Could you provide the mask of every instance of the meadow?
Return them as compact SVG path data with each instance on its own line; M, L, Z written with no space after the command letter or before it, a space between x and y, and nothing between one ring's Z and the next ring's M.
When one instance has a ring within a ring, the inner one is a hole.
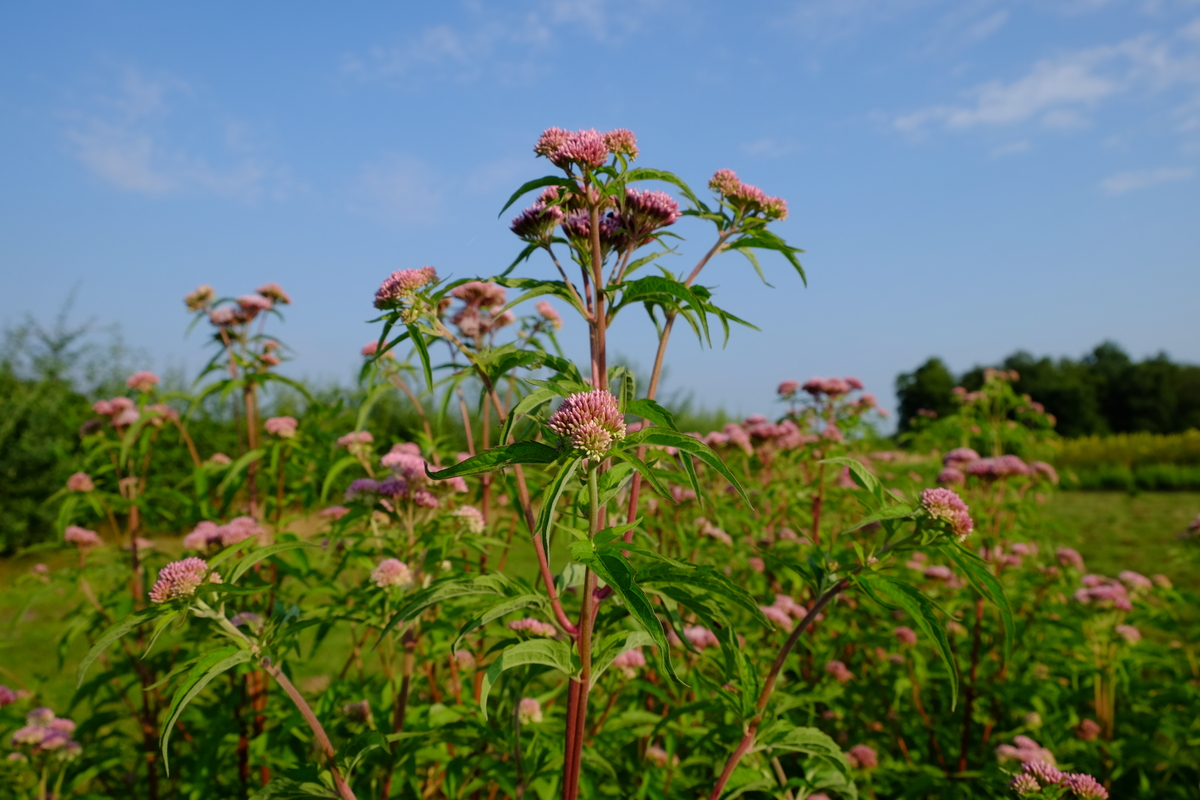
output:
M548 129L534 146L550 173L521 185L508 203L536 197L509 225L520 243L502 274L446 282L429 266L382 275L357 389L324 399L283 375L285 288L273 283L233 297L200 285L184 301L213 356L190 389L170 390L152 371L136 370L111 395L94 397L58 486L45 500L56 538L38 544L32 533L4 564L5 655L0 690L0 782L20 798L678 798L1192 798L1200 785L1200 670L1197 666L1200 494L1063 492L1053 458L1063 447L1050 414L1014 388L1015 374L989 369L977 389L955 388L953 411L916 426L900 447L878 437L879 404L856 377L798 378L784 374L764 413L701 431L661 403L657 391L674 332L716 342L753 324L720 307L702 277L713 257L744 256L747 270L781 267L804 279L798 249L773 232L788 205L722 168L709 179L705 199L678 175L638 165L634 133ZM650 314L656 325L649 378L608 360L607 335L627 311ZM656 260L686 247L670 227L686 214L713 226L688 272L674 275ZM557 338L564 312L587 323L588 362L565 359ZM512 275L535 257L554 272L554 280Z

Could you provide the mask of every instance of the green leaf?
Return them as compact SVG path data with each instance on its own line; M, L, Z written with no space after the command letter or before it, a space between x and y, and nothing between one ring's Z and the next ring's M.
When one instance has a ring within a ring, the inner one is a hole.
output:
M564 178L556 176L545 176L545 177L527 182L520 187L509 199L499 213L498 217L504 214L507 209L521 197L532 190L548 186L557 186L565 188L569 190L573 188L573 184Z
M567 462L563 464L554 478L544 491L544 499L538 514L535 534L543 536L547 554L549 551L549 540L550 526L555 509L569 482L580 466L582 459L572 456Z
M407 325L413 343L420 359L423 369L428 388L433 392L434 382L429 351L423 335L416 325Z
M236 566L227 582L234 585L244 574L256 564L267 558L289 550L307 547L317 547L317 544L301 541L290 541L269 545L252 550L236 562Z
M542 443L531 441L525 441L488 450L453 466L433 472L426 466L426 475L435 480L444 480L452 477L469 475L503 469L514 464L551 464L559 458L559 451Z
M515 667L536 664L552 667L570 677L574 677L577 671L573 655L567 644L553 639L533 639L518 643L502 651L489 666L481 683L480 698L480 705L484 720L487 720L487 701L492 687L504 671Z
M671 412L652 399L637 399L628 403L625 409L625 413L643 418L660 427L675 431L677 431L678 427Z
M956 707L959 685L959 676L956 663L944 629L934 612L934 604L916 588L897 579L876 573L871 575L861 574L856 579L872 598L884 605L889 605L878 597L879 593L885 595L897 606L906 611L925 634L934 641L950 675L952 692L952 710Z
M249 662L252 658L251 651L228 646L208 653L199 659L189 672L174 694L167 714L167 719L162 728L160 739L160 748L163 753L165 771L169 774L169 755L167 747L172 729L187 704L207 686L214 678L237 665Z
M350 467L359 463L358 459L353 455L349 455L341 458L331 467L323 482L321 492L321 500L325 500L337 477L345 470Z
M1005 643L1004 658L1008 659L1015 642L1015 624L1012 608L1000 582L992 573L987 563L976 555L967 550L961 543L956 542L951 546L944 549L947 553L963 571L968 579L980 594L999 609L1005 632Z
M593 652L593 663L590 686L594 687L599 678L611 665L616 658L628 651L645 646L655 646L656 642L650 634L643 630L616 633L606 638L600 646Z
M539 407L559 396L559 393L552 389L544 387L540 387L529 393L513 406L507 417L499 439L500 444L506 444L518 419L530 413Z
M756 749L782 750L789 752L799 752L826 759L834 764L848 778L851 774L851 767L840 746L830 737L818 729L810 727L793 727L788 723L780 721L759 735Z
M642 566L639 570L642 582L647 586L665 586L676 585L722 597L748 612L757 622L765 627L771 627L771 623L764 615L757 600L740 585L736 583L723 573L708 565L680 567L666 563L657 563Z
M537 608L545 611L550 606L547 598L539 594L526 594L500 603L469 621L461 628L450 649L452 653L458 650L462 639L475 630L512 612L528 608Z
M698 440L679 432L661 428L647 428L633 433L626 438L623 450L639 444L671 446L695 456L703 463L721 474L735 489L749 507L753 507L750 499L738 480L721 459L712 449Z
M861 487L869 491L878 499L883 500L883 488L877 477L872 473L858 460L846 457L831 457L817 463L832 464L849 468L853 480Z
M647 168L637 168L628 170L625 174L626 183L647 180L657 180L669 183L679 188L692 203L697 206L702 206L699 200L687 184L681 179L669 171Z
M405 604L398 609L379 636L379 641L400 622L412 619L431 606L449 599L473 595L488 595L507 596L514 593L515 584L499 572L486 575L463 579L450 578L437 581L426 588L410 596Z
M607 549L585 553L576 552L576 558L590 567L621 597L636 622L653 638L666 672L676 682L685 685L675 672L670 656L670 646L661 623L650 601L634 580L635 573L632 566L619 551L615 552ZM590 546L588 542L581 543Z
M907 505L900 504L860 519L856 524L843 530L843 534L856 531L873 523L889 520L904 519L909 519L917 516L917 512Z
M85 676L92 663L112 644L137 627L161 614L162 610L157 607L152 607L130 615L107 629L83 657L77 669L76 682L77 689L82 684Z
M261 459L266 453L265 449L260 448L249 451L233 462L225 476L217 488L217 493L223 495L246 469L252 463Z

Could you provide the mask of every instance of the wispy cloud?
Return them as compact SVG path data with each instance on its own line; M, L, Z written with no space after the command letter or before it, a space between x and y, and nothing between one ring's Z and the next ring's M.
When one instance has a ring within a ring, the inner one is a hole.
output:
M1028 140L1021 140L995 147L991 152L992 158L998 158L1026 153L1032 149L1032 143Z
M485 79L508 84L534 81L546 66L547 56L562 46L567 37L581 36L608 45L619 45L645 28L649 19L664 8L668 0L540 0L531 10L519 11L507 5L472 5L467 7L468 18L458 25L442 24L429 27L388 44L371 46L363 53L347 54L342 60L342 74L363 81L430 81L470 82Z
M423 160L403 154L392 154L361 169L350 191L348 205L351 210L390 225L398 225L435 222L442 216L447 196L447 186L445 178Z
M898 116L893 121L895 128L907 132L922 132L934 126L954 130L1033 123L1049 128L1080 128L1090 124L1090 114L1102 104L1135 91L1158 92L1181 86L1194 93L1200 88L1200 55L1194 39L1186 28L1171 36L1144 35L1115 44L1084 49L1037 61L1023 76L1011 81L992 80L967 91L970 101L965 103L936 105Z
M173 109L169 100L185 100L195 95L190 85L176 78L149 78L134 68L125 70L114 92L94 96L86 108L69 114L70 123L65 133L70 152L95 176L125 191L162 196L196 191L250 202L264 197L283 198L303 188L286 167L273 164L251 151L245 125L226 121L212 142L229 163L216 167L207 158L174 144L169 124Z
M1165 183L1190 180L1194 175L1194 170L1190 168L1164 168L1159 169L1121 172L1104 179L1100 184L1100 188L1108 195L1120 195L1134 190L1146 188Z

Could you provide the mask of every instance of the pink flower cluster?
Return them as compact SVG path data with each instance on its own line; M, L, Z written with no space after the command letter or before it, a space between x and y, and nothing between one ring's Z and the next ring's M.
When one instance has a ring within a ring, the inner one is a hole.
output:
M618 222L630 239L625 245L640 246L649 243L658 229L674 224L681 216L678 203L669 195L661 191L626 188L624 208L617 216Z
M791 631L794 626L794 620L802 620L808 611L804 606L797 603L791 596L784 594L776 594L773 604L769 606L760 606L760 609L766 617L787 631Z
M720 647L720 642L716 635L706 627L699 625L684 626L683 633L685 638L698 650L703 650L709 647Z
M337 445L353 452L365 452L374 441L373 435L368 431L357 431L343 435L337 439Z
M548 421L548 428L570 444L572 449L581 451L590 458L600 459L619 441L626 436L626 426L615 396L605 389L597 389L592 391L573 394L564 400Z
M867 745L860 744L852 747L846 754L847 759L853 768L864 769L875 769L878 765L878 758L877 753L874 749Z
M263 297L276 303L286 305L291 304L291 299L287 292L276 282L270 282L259 287L255 291Z
M540 301L535 307L537 312L552 326L554 330L560 330L562 326L562 317L552 305L546 301Z
M1068 793L1073 800L1107 800L1109 793L1093 776L1082 773L1063 773L1050 763L1032 761L1028 761L1022 765L1022 772L1013 778L1008 787L1022 797L1041 793L1045 788L1056 787ZM1055 793L1054 797L1062 797L1062 793Z
M211 303L215 296L215 290L207 284L203 284L185 296L185 303L189 311L199 311L208 307Z
M153 389L160 381L159 377L153 372L144 370L136 372L129 377L126 382L127 387L144 393L152 391Z
M507 311L497 314L491 309L503 306L506 300L506 293L503 287L493 283L478 281L472 281L454 288L451 292L452 296L463 301L465 305L450 319L464 337L478 339L500 328L514 323L517 319L513 312Z
M706 517L699 517L696 522L700 529L699 534L716 540L728 546L732 546L732 538L728 533L712 524Z
M982 458L966 464L965 471L968 475L974 476L986 480L994 480L1002 478L1030 475L1031 471L1030 467L1016 455L1004 455L993 458Z
M82 753L82 746L72 739L71 734L76 730L76 724L70 719L57 717L50 708L40 707L30 711L26 718L26 725L12 733L12 744L18 747L27 748L34 753L51 754L58 760L66 761L74 759Z
M298 422L294 417L288 416L268 418L263 425L268 434L279 436L281 438L289 439L294 437L298 426Z
M974 523L969 513L969 508L954 491L944 488L933 488L924 490L921 494L921 504L930 517L948 524L951 530L961 543L973 530Z
M910 628L905 626L901 626L894 629L893 633L899 643L903 646L912 646L916 644L918 639L916 632Z
M519 701L517 711L518 720L521 725L541 723L544 718L543 710L539 701L533 698L524 697Z
M140 417L140 413L134 401L128 398L119 396L108 400L100 400L93 404L93 410L97 415L109 417L112 425L117 428L122 428L136 423Z
M572 132L552 126L542 133L533 149L536 154L547 158L558 167L566 169L573 165L589 170L605 165L611 153L620 153L636 159L638 152L635 135L627 129L618 129L602 134L592 129Z
M804 391L815 397L824 396L832 398L844 395L853 390L862 388L862 384L855 378L827 378L813 377L800 386Z
M1053 754L1048 750L1027 736L1019 735L1014 737L1013 744L1001 744L996 749L997 758L1002 763L1015 760L1027 764L1041 763L1052 768L1055 762Z
M507 626L510 629L516 631L523 631L535 636L539 636L553 638L557 636L557 630L553 625L534 618L526 618L510 622Z
M480 534L484 531L486 524L482 512L474 506L468 505L464 505L452 512L452 515L461 519L470 533L475 534Z
M1086 575L1082 577L1083 587L1074 592L1074 599L1082 604L1089 605L1094 604L1096 608L1127 611L1132 609L1132 601L1125 586L1117 580L1098 575Z
M627 651L617 656L612 662L612 666L620 670L628 680L635 677L638 670L646 665L646 660L640 649L636 648Z
M83 472L75 472L67 480L66 487L69 491L76 492L89 492L95 489L94 483L88 474Z
M190 557L185 559L169 563L159 571L157 580L149 592L150 599L157 604L194 595L195 591L205 582L219 584L223 581L218 573L209 571L208 565L202 558Z
M844 684L856 677L849 669L845 663L839 660L832 660L826 664L825 671L832 676L840 683Z
M205 552L239 544L249 539L262 536L265 532L254 517L239 516L222 525L209 521L201 521L182 541L184 548Z
M733 171L728 169L721 169L716 172L709 183L709 188L739 210L747 214L760 214L768 219L776 219L783 220L787 218L788 210L786 201L781 198L768 196L761 189L741 181Z
M542 198L523 211L510 222L510 230L521 239L531 243L549 244L557 227L565 220L566 214L560 206L547 204L548 193L543 193Z
M64 540L74 544L81 550L85 550L89 548L103 545L103 539L94 531L77 526L71 525L66 528L64 532Z
M411 300L418 290L427 285L436 283L438 279L435 269L429 265L418 269L407 269L394 271L391 275L382 282L375 295L374 305L380 309L396 307L404 301Z
M1061 547L1056 550L1056 558L1061 566L1074 568L1082 572L1085 568L1084 561L1081 555L1078 551L1068 547Z
M404 562L394 558L389 558L384 560L374 568L371 574L371 579L377 587L384 588L404 586L412 583L412 572Z

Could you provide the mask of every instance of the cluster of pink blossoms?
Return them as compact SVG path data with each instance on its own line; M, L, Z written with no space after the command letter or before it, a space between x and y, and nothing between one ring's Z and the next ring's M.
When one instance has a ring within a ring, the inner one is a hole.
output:
M916 632L912 629L906 626L901 626L894 629L893 633L900 645L905 646L912 646L916 644L918 640Z
M150 599L157 604L192 596L204 582L219 584L223 582L219 573L209 571L208 565L202 558L190 557L185 559L169 563L160 571L156 582L149 592Z
M558 632L554 625L542 621L534 618L526 618L510 622L507 626L510 630L519 631L523 631L532 635L552 638L556 637Z
M847 751L846 756L848 761L853 768L868 770L878 767L878 756L876 751L868 745L859 744L852 747Z
M620 670L627 679L633 679L636 675L638 670L646 665L646 658L638 647L627 651L617 656L612 663L613 667Z
M773 604L769 606L760 606L760 609L767 618L781 627L786 631L791 631L796 621L803 619L808 610L802 605L798 604L791 596L784 594L776 594Z
M535 305L536 311L552 326L554 330L560 330L562 326L562 317L552 305L547 301L541 301Z
M126 427L135 423L140 419L140 413L134 401L126 397L119 396L108 400L100 400L93 404L93 411L103 417L108 417L112 426L118 428Z
M759 188L741 181L733 171L728 169L721 169L716 172L709 182L709 188L733 206L748 214L760 214L768 219L786 220L788 214L787 202L781 198L768 196Z
M837 660L832 660L826 664L825 671L835 678L839 683L845 684L856 677L849 669L844 662Z
M247 516L239 516L222 525L206 520L199 523L181 542L186 549L207 552L238 544L254 537L261 537L265 532L254 517Z
M430 266L426 266L419 269L407 269L394 271L391 275L382 282L375 295L374 305L380 309L397 307L404 301L411 300L421 288L438 281L436 270Z
M723 530L712 524L706 517L698 517L695 523L700 527L699 534L716 540L727 546L732 546L732 537Z
M369 452L369 447L374 441L373 435L368 431L356 431L343 435L336 440L337 445L346 449L353 453L364 453Z
M1057 787L1067 794L1055 793L1055 797L1068 797L1074 800L1107 800L1109 793L1093 776L1083 773L1065 773L1059 770L1050 763L1042 762L1027 762L1022 765L1022 772L1013 778L1008 786L1020 796L1040 794L1049 787Z
M76 730L76 724L70 719L57 717L50 708L40 707L30 711L26 718L26 725L12 733L12 742L14 746L27 749L30 754L42 754L51 755L55 760L64 761L72 760L81 754L83 747L72 739L71 734Z
M921 494L921 503L926 512L934 519L947 523L960 542L966 539L974 529L974 523L969 513L969 508L954 491L944 488L933 488L924 490Z
M76 492L89 492L95 490L95 484L88 474L83 472L75 472L67 480L66 487L69 491Z
M1082 577L1083 586L1073 594L1074 599L1082 604L1094 606L1101 609L1113 609L1127 611L1132 609L1132 600L1125 584L1118 580L1099 575L1089 574ZM1145 580L1143 576L1137 576Z
M455 509L451 515L462 519L468 531L473 534L479 534L483 532L486 526L485 520L481 511L474 506L469 505L465 505Z
M190 311L207 311L210 322L218 328L225 328L235 325L246 324L254 320L260 313L271 310L276 304L286 305L291 303L290 297L277 283L271 282L259 287L254 294L242 295L236 299L236 305L211 307L216 294L210 285L202 285L192 292L185 296L185 303Z
M543 709L538 699L525 697L520 700L518 704L517 714L519 722L522 725L541 723L544 718Z
M103 545L103 539L94 531L77 526L71 525L66 528L64 532L64 540L73 544L81 550L85 550L89 548Z
M464 305L451 317L451 323L455 325L463 336L472 339L478 339L500 328L513 324L516 320L516 315L510 310L496 313L494 309L501 307L506 303L506 292L504 288L494 283L479 281L472 281L458 286L451 290L451 296L462 301Z
M1013 744L1001 744L996 749L996 756L1001 764L1015 760L1025 764L1042 764L1053 767L1055 760L1051 751L1043 747L1029 737L1022 735L1014 736Z
M751 415L742 423L729 423L720 431L713 431L701 438L706 445L715 449L720 447L731 446L739 448L747 454L756 453L767 461L774 452L796 449L817 441L819 437L812 434L805 434L790 418L774 424L762 415Z
M626 436L626 426L615 396L605 389L597 389L592 391L573 394L564 400L548 421L548 427L570 445L572 449L581 451L590 458L600 459L619 441Z
M547 159L564 170L574 165L588 170L604 166L611 154L621 154L636 160L638 153L635 135L627 129L616 129L602 134L593 129L573 131L552 127L543 132L534 147L534 153Z
M160 381L159 377L153 372L144 370L136 372L129 377L126 382L126 387L145 393L152 391Z
M411 584L413 579L410 568L403 562L394 558L389 558L384 560L374 568L371 574L371 581L381 588L399 587Z
M298 426L298 422L294 417L288 416L268 418L263 425L268 434L279 436L280 438L289 439L295 436Z

